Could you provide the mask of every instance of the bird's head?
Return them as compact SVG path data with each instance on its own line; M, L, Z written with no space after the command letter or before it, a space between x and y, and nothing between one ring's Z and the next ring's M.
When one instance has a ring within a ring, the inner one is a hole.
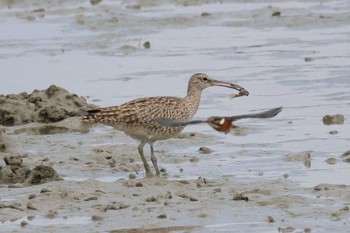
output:
M236 84L217 80L211 78L207 75L203 73L196 73L190 78L188 86L188 93L193 89L195 88L200 90L201 91L208 87L213 86L218 86L225 87L233 89L238 90L240 95L244 95L248 96L250 94L247 90L240 86Z

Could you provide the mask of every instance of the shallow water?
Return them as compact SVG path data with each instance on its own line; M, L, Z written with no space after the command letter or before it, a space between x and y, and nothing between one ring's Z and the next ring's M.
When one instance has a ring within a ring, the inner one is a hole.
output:
M13 6L5 9L0 15L0 30L8 32L0 34L0 93L7 94L46 88L53 83L89 99L101 106L116 105L138 97L163 95L184 96L189 76L197 72L204 72L220 80L231 81L244 87L250 92L250 96L230 100L231 89L211 88L204 91L201 106L195 118L205 118L212 115L231 115L263 110L283 105L283 111L275 118L267 120L246 120L236 123L239 127L227 135L216 132L206 125L188 127L185 131L194 131L214 136L208 145L190 145L176 146L166 142L154 145L175 156L181 157L185 154L197 154L199 146L209 146L215 153L208 155L198 155L199 161L195 163L165 164L159 157L159 163L167 169L171 179L196 178L204 173L207 178L215 178L231 176L244 180L273 179L285 179L283 175L288 174L288 178L303 187L312 187L320 183L349 184L348 173L349 164L342 162L339 156L349 149L350 115L350 36L349 1L340 1L321 2L317 1L301 1L245 3L202 4L185 7L180 5L165 4L145 7L140 11L127 10L127 14L121 14L125 9L123 5L116 6L114 1L106 1L94 12L87 3L65 3L61 6L42 6L47 9L43 18L30 11L41 7ZM66 180L96 179L111 182L127 175L126 173L83 175L76 178L67 171ZM301 161L283 162L285 155L311 150L311 167L305 167ZM346 119L344 125L324 126L321 119L324 115L342 113ZM113 14L103 17L104 7L113 7L118 19L117 26L108 21ZM110 129L93 129L90 133L97 135L102 134ZM125 141L105 141L106 145L123 143L132 141L126 137ZM332 157L338 159L335 165L326 164L325 160ZM276 8L282 12L282 17L270 17ZM141 44L145 41L151 41L151 49L144 49ZM234 226L224 224L217 229L234 230ZM124 44L136 47L130 51L120 49ZM200 17L201 12L211 12L211 17ZM34 145L25 151L34 151L39 149ZM27 20L26 15L34 15L35 20ZM332 130L338 130L337 135L328 134ZM50 149L39 148L40 154ZM103 145L91 143L91 147ZM84 23L78 24L80 16ZM80 137L74 133L70 137Z

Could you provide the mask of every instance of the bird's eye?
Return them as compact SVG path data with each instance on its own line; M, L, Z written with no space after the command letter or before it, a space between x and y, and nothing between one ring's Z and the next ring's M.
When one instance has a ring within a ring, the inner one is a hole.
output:
M208 78L207 77L203 77L202 80L202 81L207 82L208 80Z

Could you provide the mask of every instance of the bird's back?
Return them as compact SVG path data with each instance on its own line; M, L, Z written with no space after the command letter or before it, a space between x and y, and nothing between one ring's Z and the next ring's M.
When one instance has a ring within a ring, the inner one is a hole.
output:
M88 111L88 115L82 121L93 123L101 123L112 126L117 129L121 130L132 137L141 141L144 140L153 141L171 138L180 133L184 127L166 127L157 123L156 119L165 118L187 120L191 119L194 114L193 110L189 109L187 105L183 103L183 99L176 97L170 97L153 97L136 99L118 106L100 108Z

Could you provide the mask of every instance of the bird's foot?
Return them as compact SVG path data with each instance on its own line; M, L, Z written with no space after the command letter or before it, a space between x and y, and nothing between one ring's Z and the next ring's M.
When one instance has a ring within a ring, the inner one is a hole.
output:
M150 178L154 177L154 174L149 170L147 171L146 172L146 178Z

